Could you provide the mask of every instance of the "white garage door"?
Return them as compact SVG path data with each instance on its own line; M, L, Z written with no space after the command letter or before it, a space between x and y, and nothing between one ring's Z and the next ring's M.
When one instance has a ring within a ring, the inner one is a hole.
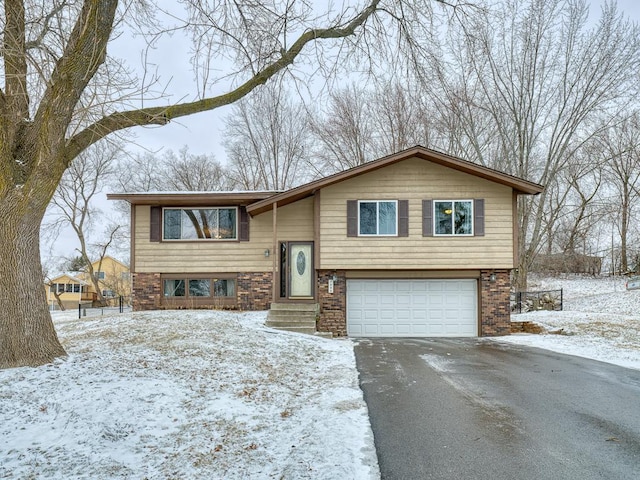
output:
M461 337L478 336L477 300L477 280L421 280L347 280L347 334L353 337Z

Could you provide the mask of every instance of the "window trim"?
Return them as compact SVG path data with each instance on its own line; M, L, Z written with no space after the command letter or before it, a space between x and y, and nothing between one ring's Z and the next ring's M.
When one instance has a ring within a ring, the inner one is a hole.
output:
M239 230L240 226L239 218L240 214L240 208L237 206L180 206L175 207L172 206L168 207L162 207L160 222L160 240L163 242L238 242L242 238ZM220 210L224 209L235 210L235 238L181 238L175 239L165 238L165 211L168 210Z
M180 307L185 306L197 308L237 308L238 304L238 294L239 282L237 273L216 273L206 272L204 273L187 273L165 274L161 274L161 304L170 307ZM193 296L189 294L189 280L209 280L210 288L210 296ZM183 280L185 283L185 296L165 296L165 280ZM231 296L214 296L215 280L233 280L235 284L234 289L235 293Z
M357 237L398 237L399 225L399 220L398 199L381 199L379 200L357 200L357 217L356 221L357 229ZM393 203L395 206L395 233L391 234L383 234L377 233L371 234L365 233L361 233L360 229L361 225L360 218L360 207L361 203L376 203L376 232L379 232L379 203Z
M433 236L442 237L471 237L475 236L475 203L474 199L434 199L432 202L432 212L433 232ZM452 203L452 216L455 211L455 205L458 203L470 203L471 233L455 233L454 225L452 223L452 233L437 233L437 212L436 208L438 203L444 203L447 202Z

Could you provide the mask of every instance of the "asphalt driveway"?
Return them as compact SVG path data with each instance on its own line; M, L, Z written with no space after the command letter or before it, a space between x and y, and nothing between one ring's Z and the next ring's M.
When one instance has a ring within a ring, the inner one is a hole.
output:
M636 479L640 478L640 371L532 348L498 343L483 339L362 339L356 342L355 352L361 385L368 407L383 479L405 479L544 480Z

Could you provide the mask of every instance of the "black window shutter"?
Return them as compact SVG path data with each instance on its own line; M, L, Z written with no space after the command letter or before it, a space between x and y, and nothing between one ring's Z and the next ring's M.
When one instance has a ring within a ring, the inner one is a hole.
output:
M239 241L249 241L249 216L245 206L240 206L238 210L239 210Z
M357 200L347 200L347 237L358 237L358 204Z
M474 199L474 236L485 236L485 222L484 203L484 199Z
M160 242L162 229L161 227L162 217L162 207L158 206L150 206L150 242Z
M398 200L398 237L409 237L409 225L408 200Z
M432 200L422 200L422 235L426 237L429 236L433 236L433 213Z

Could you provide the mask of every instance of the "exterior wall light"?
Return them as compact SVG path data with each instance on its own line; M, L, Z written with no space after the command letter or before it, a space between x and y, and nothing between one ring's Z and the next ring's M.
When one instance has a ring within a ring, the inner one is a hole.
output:
M270 255L270 251L269 249L265 249L264 254L265 257L269 257Z
M493 283L497 281L496 280L497 278L495 273L491 273L489 277L489 281Z

